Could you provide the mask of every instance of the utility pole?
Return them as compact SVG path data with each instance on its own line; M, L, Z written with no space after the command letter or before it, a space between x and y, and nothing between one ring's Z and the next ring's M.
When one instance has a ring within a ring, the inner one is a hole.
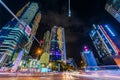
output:
M60 72L60 63L58 63L58 72Z

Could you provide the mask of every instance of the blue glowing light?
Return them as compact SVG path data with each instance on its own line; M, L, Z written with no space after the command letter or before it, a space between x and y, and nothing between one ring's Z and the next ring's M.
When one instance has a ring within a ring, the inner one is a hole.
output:
M95 68L94 68L95 71L99 69Z
M93 37L95 35L96 31L94 30L92 30L90 35Z
M111 36L115 36L115 35L112 31L108 26L109 25L105 25L106 29L113 35Z

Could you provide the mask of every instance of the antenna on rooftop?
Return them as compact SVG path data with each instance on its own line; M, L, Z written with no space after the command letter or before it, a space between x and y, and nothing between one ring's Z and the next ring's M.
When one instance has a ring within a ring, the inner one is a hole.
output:
M71 17L71 13L70 4L70 0L68 0L68 17Z

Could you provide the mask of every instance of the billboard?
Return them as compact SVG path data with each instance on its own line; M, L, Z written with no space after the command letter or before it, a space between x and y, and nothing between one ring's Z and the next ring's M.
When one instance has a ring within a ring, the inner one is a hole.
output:
M28 25L24 22L22 21L20 25L19 26L20 29L23 30L25 29L25 33L29 36L30 36L32 30L29 25Z
M31 33L31 29L29 25L27 25L25 29L25 32L29 37Z
M107 11L108 12L120 23L120 0L108 0L106 5L105 8Z

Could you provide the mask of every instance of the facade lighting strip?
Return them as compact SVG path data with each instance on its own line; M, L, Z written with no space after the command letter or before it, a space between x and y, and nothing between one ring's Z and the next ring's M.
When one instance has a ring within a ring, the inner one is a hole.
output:
M111 46L113 49L115 53L116 51L113 46L113 44L112 46L110 42L102 30L100 26L99 27L100 30L108 41L108 42ZM108 47L108 51L111 53L109 50L109 49ZM106 45L106 44L105 43L105 45Z
M111 43L114 48L116 53L118 54L119 50L117 47L107 34L103 27L101 25L101 28Z

